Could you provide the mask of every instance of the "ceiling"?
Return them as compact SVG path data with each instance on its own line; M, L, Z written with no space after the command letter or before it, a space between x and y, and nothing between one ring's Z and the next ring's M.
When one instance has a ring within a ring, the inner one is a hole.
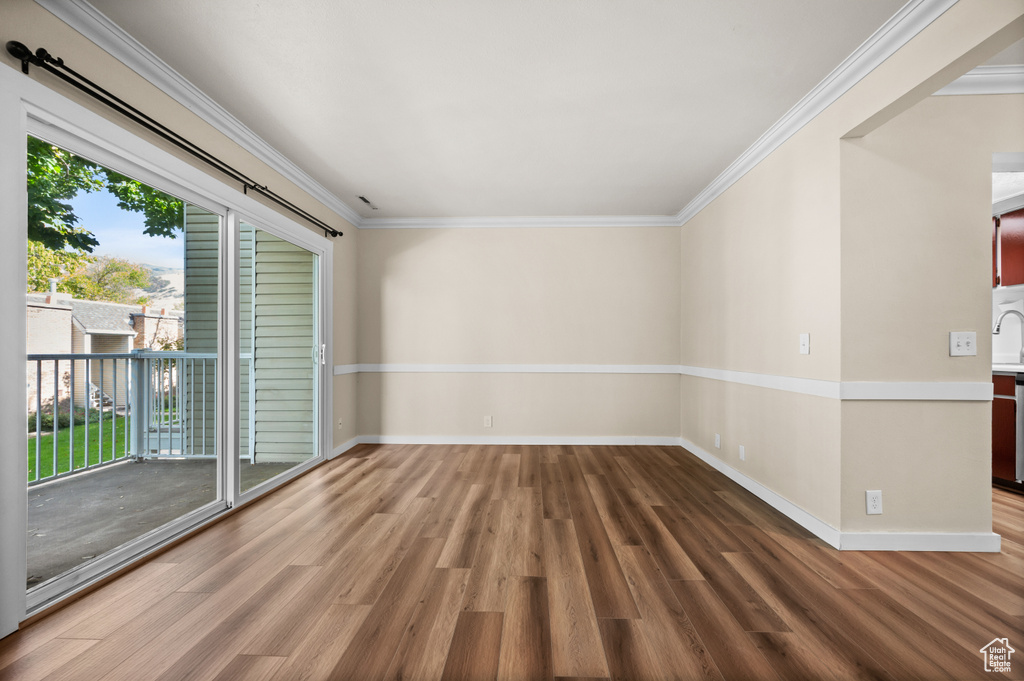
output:
M905 0L630 0L507 0L503 2L472 0L164 0L147 4L132 0L91 0L92 5L364 217L566 216L669 215L679 211L902 6ZM357 199L366 195L380 209L371 210Z
M992 172L992 203L996 204L1011 198L1019 196L1024 196L1024 172Z

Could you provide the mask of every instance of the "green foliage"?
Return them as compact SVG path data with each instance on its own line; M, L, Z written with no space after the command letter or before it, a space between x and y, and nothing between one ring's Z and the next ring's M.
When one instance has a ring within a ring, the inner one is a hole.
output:
M39 416L39 427L41 432L53 432L54 413L44 411ZM68 428L71 424L71 415L65 406L58 410L57 419L60 428ZM74 413L74 425L81 425L86 423L86 414L84 408L75 408ZM37 416L36 412L29 412L27 419L29 433L35 433L37 426L36 420ZM88 422L93 423L98 423L100 419L100 410L92 409L89 413Z
M144 266L119 258L107 256L91 256L83 251L53 250L38 242L28 241L28 266L27 291L48 291L50 278L58 278L57 291L67 293L80 300L93 300L129 304L146 304L149 300L148 296L135 294L137 289L148 289L151 285L150 272Z
M158 349L162 351L184 351L184 338L177 338L175 339L158 339Z
M39 242L54 250L61 250L67 247L90 252L98 243L93 235L77 226L78 218L67 201L73 198L81 191L91 192L102 188L103 181L99 167L94 164L29 136L27 156L28 226L28 240Z
M75 469L85 467L85 442L88 435L89 447L89 463L93 465L123 457L128 454L128 449L125 445L125 432L131 420L120 415L116 416L111 412L105 412L103 416L103 439L101 443L99 424L93 423L89 426L77 425L73 430L62 425L58 435L57 446L57 467L55 472L53 464L54 435L50 434L42 435L39 439L40 458L38 475L39 479L70 471L73 465ZM36 438L30 437L27 444L28 481L33 481L37 479L35 455L37 445ZM30 432L35 434L35 422L30 420ZM99 411L90 412L90 422L94 412L99 419ZM74 443L72 458L72 436Z
M88 266L63 282L67 288L77 298L87 300L95 300L126 304L146 304L148 297L135 295L136 289L144 289L150 285L149 271L143 266L123 259L109 256L90 257L91 261Z
M144 213L146 228L143 233L151 236L176 237L175 231L183 229L184 219L184 206L183 202L155 189L113 171L105 169L107 190L119 199L118 206L123 210Z
M81 192L108 191L118 199L118 205L124 210L143 213L145 217L145 234L172 238L184 227L184 206L182 202L166 194L43 141L28 136L27 147L28 236L30 242L38 242L55 251L62 251L67 248L86 253L92 252L98 242L93 234L79 225L79 219L68 202Z
M87 267L94 261L84 250L55 250L48 247L41 242L29 240L28 245L28 265L27 288L28 292L49 290L49 278L58 278L57 291L64 293L69 293L78 298L82 297L83 291L76 287Z

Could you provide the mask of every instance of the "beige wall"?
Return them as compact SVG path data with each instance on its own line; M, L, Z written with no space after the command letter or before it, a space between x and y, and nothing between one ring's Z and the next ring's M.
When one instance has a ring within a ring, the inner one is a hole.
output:
M1020 37L1024 3L962 0L781 146L681 229L681 364L828 381L986 381L990 361L988 279L989 242L986 207L992 150L994 142L1024 131L1019 103L997 113L967 97L918 101ZM824 401L758 388L683 377L681 384L681 436L842 531L990 531L987 403ZM948 358L948 332L952 330L977 330L981 351L975 359ZM864 507L864 489L883 489L885 514L867 520ZM798 334L811 333L811 355L798 354ZM964 483L954 503L947 493L957 477ZM739 463L734 449L746 446L749 461ZM868 135L858 140L842 140L855 128ZM723 450L714 449L714 433L722 433ZM901 191L915 195L911 202L896 199Z
M991 493L990 402L868 402L846 401L842 403L842 528L844 532L992 532ZM884 514L866 515L865 490L882 490Z
M679 341L679 230L675 228L579 228L535 229L487 229L364 230L360 233L358 358L361 363L468 364L677 364ZM449 373L405 375L359 375L360 434L444 436L554 435L599 437L617 435L678 436L678 378L671 375L552 374L531 375ZM484 415L494 416L494 428L482 429Z
M991 381L991 182L993 152L1024 152L1024 95L981 96L929 97L863 138L842 142L842 376L845 381ZM845 402L842 410L842 483L844 530L986 531L991 529L990 488L991 484L990 407L987 403ZM949 358L948 333L955 330L977 332L978 356ZM885 512L881 517L864 515L865 489L882 489Z
M440 438L535 438L539 441L546 439L611 437L629 439L637 436L675 438L679 431L678 375L577 374L390 373L359 375L359 421L361 433L394 436ZM484 415L493 417L493 427L484 428Z
M333 320L332 343L334 365L343 365L357 362L357 263L358 246L361 234L360 230L350 228L341 239L335 239L333 278ZM355 373L337 376L328 376L333 392L334 446L338 447L362 433L357 424L357 408L358 400L357 385L358 377ZM338 246L341 240L346 241L344 249Z
M687 376L681 378L681 431L684 437L741 473L770 487L772 491L829 525L840 528L840 442L836 436L840 428L841 404L838 400ZM715 433L721 434L721 448L715 448ZM745 461L739 458L739 445L745 447Z
M359 361L363 363L523 363L662 364L677 362L680 331L678 305L678 228L449 229L405 229L361 230L359 256Z
M681 229L681 363L685 365L836 381L839 374L839 159L836 135L813 122L751 171ZM811 355L799 355L799 334L811 334Z
M842 141L842 380L988 381L991 373L991 189L992 153L1024 151L1024 95L930 97L863 138ZM978 356L949 358L948 333L955 330L978 332Z

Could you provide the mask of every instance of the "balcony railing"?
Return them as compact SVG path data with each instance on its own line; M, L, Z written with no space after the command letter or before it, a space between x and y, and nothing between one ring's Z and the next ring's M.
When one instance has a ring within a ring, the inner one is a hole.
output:
M28 354L27 376L29 485L130 459L157 457L192 458L215 458L216 355L203 353L136 351L125 353Z

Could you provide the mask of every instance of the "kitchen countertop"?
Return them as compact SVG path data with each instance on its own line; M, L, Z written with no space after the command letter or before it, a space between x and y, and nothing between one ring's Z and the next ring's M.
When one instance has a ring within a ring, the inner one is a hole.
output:
M1015 363L1013 364L993 364L993 373L1004 373L1011 374L1024 373L1024 364Z

